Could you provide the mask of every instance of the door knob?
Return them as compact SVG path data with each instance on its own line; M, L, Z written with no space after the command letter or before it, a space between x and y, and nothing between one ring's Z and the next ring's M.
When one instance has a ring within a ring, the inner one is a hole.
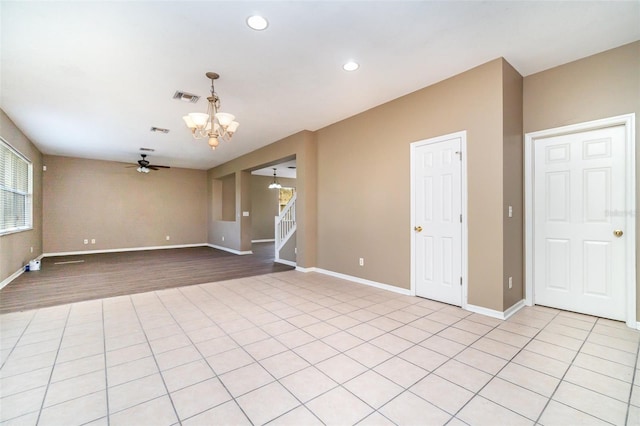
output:
M420 232L424 229L420 226L415 226L414 229L415 231Z
M620 237L623 235L623 231L621 230L614 230L613 233L615 236L619 238Z

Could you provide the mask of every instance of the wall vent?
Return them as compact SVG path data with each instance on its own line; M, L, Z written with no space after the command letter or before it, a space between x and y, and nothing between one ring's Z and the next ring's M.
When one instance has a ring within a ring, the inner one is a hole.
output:
M148 152L154 152L155 150L156 149L142 147L138 150Z
M184 102L191 103L197 103L200 98L199 96L185 92L181 91L176 91L173 96L173 99L176 99Z
M158 132L166 134L169 133L170 130L165 128L161 128L153 126L153 127L150 128L151 133L152 132Z

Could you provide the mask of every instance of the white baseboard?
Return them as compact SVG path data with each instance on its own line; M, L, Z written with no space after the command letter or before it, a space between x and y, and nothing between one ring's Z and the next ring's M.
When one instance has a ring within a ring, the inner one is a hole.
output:
M302 272L305 273L315 272L317 271L316 267L311 267L307 268L299 266L296 266L296 271Z
M468 304L463 308L469 311L498 319L505 320L509 318L525 306L525 300L521 300L503 312L486 308L484 307Z
M0 289L4 288L6 286L25 272L26 265L25 265L11 275L0 282ZM45 256L42 254L37 257L33 260L40 260Z
M204 243L199 243L197 244L169 245L165 246L152 246L144 247L122 248L113 249L93 250L76 251L68 252L60 252L44 253L41 257L65 256L72 255L94 254L105 253L124 252L153 250L170 249L183 248L208 246Z
M640 322L637 322L636 325L636 329L639 330L640 330Z
M401 288L387 284L369 280L336 272L314 267L310 268L301 268L297 267L296 270L303 272L315 272L346 280L358 283L401 294L405 295L410 296L411 294L410 290Z
M216 249L229 252L238 255L246 255L253 254L252 250L246 251L241 251L233 249L226 247L210 244L204 244L207 246Z
M275 242L275 239L256 239L258 240L253 240L250 242L255 243L272 242Z
M294 267L297 269L297 265L296 262L291 261L283 259L275 259L274 262L283 264Z
M5 279L1 282L0 283L0 289L4 288L6 286L25 272L25 267L22 267L11 275Z

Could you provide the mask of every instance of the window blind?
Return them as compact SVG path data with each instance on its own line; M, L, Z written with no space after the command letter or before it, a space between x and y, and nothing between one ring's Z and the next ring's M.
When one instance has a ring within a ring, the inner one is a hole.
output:
M27 159L15 150L4 140L0 138L0 234L14 232L32 228L32 165Z

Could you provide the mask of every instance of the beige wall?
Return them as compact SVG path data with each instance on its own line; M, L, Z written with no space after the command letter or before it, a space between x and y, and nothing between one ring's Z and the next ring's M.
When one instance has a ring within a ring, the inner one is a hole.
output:
M279 255L280 259L296 263L296 233L294 233L281 249Z
M410 288L410 255L411 233L410 212L410 143L421 140L463 130L467 130L469 261L469 303L500 311L503 311L503 95L503 59L497 59L456 76L322 129L318 132L318 267L325 269L392 285L406 289ZM358 266L358 257L365 258L365 267Z
M252 230L251 239L254 240L274 239L274 217L279 214L278 203L278 190L268 188L269 184L273 182L273 177L256 175L252 175L251 180L251 228ZM296 187L295 179L278 178L278 182L284 187Z
M297 218L297 264L302 267L311 267L316 265L317 236L316 219L317 212L316 191L317 183L316 178L317 166L315 133L308 131L304 131L293 135L233 160L208 171L207 177L208 183L208 243L243 252L251 250L252 229L251 218L242 216L241 211L251 211L251 170L274 165L284 160L296 159L297 167L296 187L298 192L296 212ZM236 173L236 199L237 207L236 222L221 222L211 215L216 208L214 201L215 189L212 181L232 173Z
M226 221L234 221L236 216L236 178L235 174L231 174L220 179L222 186L222 196L221 203L222 215L221 220Z
M529 76L524 79L524 133L542 130L630 113L636 113L636 147L640 138L640 127L637 122L640 117L640 42L636 42ZM636 203L640 202L640 174L636 172ZM640 283L636 281L637 306L638 310L637 317L640 321ZM637 205L633 207L636 219L636 229L640 231L640 224ZM636 167L640 164L640 150L636 148ZM636 265L640 260L640 250L636 250Z
M48 167L43 179L45 212L43 224L44 253L54 253L93 250L99 250L206 243L206 171L173 168L141 173L123 163L54 156L44 156L44 164ZM96 239L96 244L83 245L83 239ZM164 239L168 234L171 240Z
M503 215L503 310L507 309L524 298L524 230L523 167L523 78L511 65L503 60ZM508 206L513 207L513 216L508 218ZM509 290L508 281L511 276L513 281L513 286Z
M33 168L33 229L21 232L0 236L0 282L21 269L26 263L42 254L42 219L43 215L42 208L42 155L33 143L21 132L4 112L0 109L0 134L9 144L32 162Z

